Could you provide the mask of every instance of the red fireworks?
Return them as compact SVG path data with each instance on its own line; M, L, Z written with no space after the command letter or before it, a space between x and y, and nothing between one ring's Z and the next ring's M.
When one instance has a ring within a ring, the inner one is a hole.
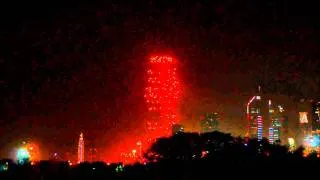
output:
M147 79L147 83L144 96L149 116L146 122L146 131L136 138L131 136L130 138L124 138L120 146L120 156L122 162L126 164L129 163L133 163L139 161L143 161L143 154L157 138L171 135L171 131L172 125L178 123L179 117L178 118L179 112L180 99L182 91L182 87L178 77L177 76L176 61L173 57L167 56L153 56L148 60ZM118 153L118 151L113 153Z
M147 82L147 86L145 90L145 98L150 114L150 118L147 123L148 136L152 139L156 138L160 136L165 136L170 134L172 125L178 122L178 110L180 101L181 91L181 84L177 76L176 60L169 56L151 56L149 63L149 69L147 70L148 76Z

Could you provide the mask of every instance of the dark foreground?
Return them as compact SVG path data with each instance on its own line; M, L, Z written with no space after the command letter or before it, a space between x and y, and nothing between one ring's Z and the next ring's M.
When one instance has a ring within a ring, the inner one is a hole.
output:
M38 163L32 166L28 164L22 165L17 165L13 163L9 163L6 170L1 169L0 176L0 180L9 179L28 179L32 180L61 179L162 179L223 179L227 178L244 179L250 179L307 178L313 176L317 177L319 173L320 160L314 152L305 158L303 155L303 148L298 148L294 151L290 152L286 146L268 144L266 140L259 142L252 140L248 141L218 132L206 134L181 134L168 138L159 139L144 156L152 163L124 166L121 164L112 164L108 165L102 162L89 163L85 163L75 166L71 166L66 162L44 161Z

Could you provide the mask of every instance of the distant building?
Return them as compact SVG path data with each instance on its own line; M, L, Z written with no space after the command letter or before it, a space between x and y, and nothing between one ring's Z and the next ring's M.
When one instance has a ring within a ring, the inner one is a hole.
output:
M277 142L281 142L282 138L283 129L283 125L282 121L284 120L283 115L282 115L284 111L283 107L279 105L280 106L273 106L273 105L270 99L268 103L268 104L270 123L270 128L274 129L273 130L273 137L268 136L273 140L271 142L270 139L269 141L271 144Z
M283 115L284 111L284 108L281 106L280 105L275 107L274 105L273 107L271 100L269 100L268 104L270 123L270 128L274 129L273 130L273 137L270 137L270 134L269 137L269 141L271 144L277 142L279 143L280 142L286 141L288 128L288 121L287 123L288 118L287 117ZM270 138L271 139L273 140L270 141Z
M310 125L308 118L308 112L299 112L299 121L300 133L302 136L302 138L305 138L310 135L312 131Z
M318 102L312 102L311 108L312 126L312 131L320 131L320 101Z
M261 140L262 140L263 136L263 120L262 111L261 100L261 96L257 95L258 96L253 96L249 101L247 105L247 112L248 128L247 137L256 139Z
M78 145L78 163L80 163L84 162L84 142L83 133L81 133L79 138Z
M221 119L220 120L220 115L217 113L207 113L205 117L205 118L200 121L201 133L204 133L216 131L218 130L219 123Z
M268 137L269 135L268 139L270 144L273 144L274 142L274 130L271 126L269 129L269 133Z
M184 127L182 125L178 124L174 124L173 126L172 124L172 133L173 135L177 134L185 132L184 131Z

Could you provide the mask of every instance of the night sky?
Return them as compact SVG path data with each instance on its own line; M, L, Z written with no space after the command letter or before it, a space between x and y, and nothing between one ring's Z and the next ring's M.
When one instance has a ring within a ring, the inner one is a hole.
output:
M11 5L1 7L0 60L3 77L1 81L0 143L1 151L0 157L7 156L8 149L21 140L30 139L39 143L44 151L75 152L79 132L84 132L88 145L100 148L102 154L115 143L139 131L146 113L146 108L143 97L145 82L146 59L153 53L173 53L179 61L179 73L184 85L184 94L181 107L182 121L188 131L198 130L199 115L209 111L219 111L223 116L222 130L238 135L243 135L246 127L245 112L245 104L261 84L265 97L271 98L288 110L291 132L294 133L299 108L303 107L298 99L315 99L319 97L320 72L318 22L317 17L319 13L316 5L302 2L296 4L291 1L270 0L266 1L247 0L237 1L204 1L200 2L180 0L173 2L169 0L128 2L114 1L87 3L64 3L57 1L47 1L47 5L37 2L28 2L17 8L13 1Z

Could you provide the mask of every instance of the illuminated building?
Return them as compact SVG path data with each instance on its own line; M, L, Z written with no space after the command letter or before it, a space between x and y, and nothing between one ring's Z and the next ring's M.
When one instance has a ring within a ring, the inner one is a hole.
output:
M180 102L181 92L181 84L177 75L177 68L176 70L177 61L173 57L167 56L152 56L149 61L149 69L147 70L148 76L147 82L147 86L145 89L145 95L144 95L150 116L150 118L147 123L147 132L150 139L153 139L162 136L166 136L171 134L172 125L177 124L179 119L178 115Z
M256 95L258 96L253 96L249 101L247 105L247 113L248 127L248 131L247 136L251 138L255 138L259 140L259 141L262 140L263 136L263 119L261 111L261 96L260 96Z
M80 163L84 162L84 142L83 133L80 133L80 135L78 143L78 163Z
M312 118L312 131L320 131L320 101L318 102L312 102L312 116L311 114Z
M269 129L269 143L272 144L274 143L274 130L271 126Z
M305 139L307 137L311 135L311 129L309 123L308 116L308 112L299 112L299 122L300 130L301 138ZM303 143L303 145L305 141L304 139Z
M268 101L269 116L271 124L270 123L270 128L274 129L273 130L273 137L270 137L269 135L269 139L272 138L272 142L274 143L276 142L278 143L285 139L287 134L286 135L287 129L287 120L286 116L283 116L283 114L284 110L282 106L273 107L272 104L271 100Z
M174 124L172 127L172 133L173 135L181 133L185 132L184 131L184 127L182 125L178 124Z
M204 119L200 121L201 129L201 133L204 133L216 131L218 130L219 120L220 122L220 117L218 113L207 113Z

